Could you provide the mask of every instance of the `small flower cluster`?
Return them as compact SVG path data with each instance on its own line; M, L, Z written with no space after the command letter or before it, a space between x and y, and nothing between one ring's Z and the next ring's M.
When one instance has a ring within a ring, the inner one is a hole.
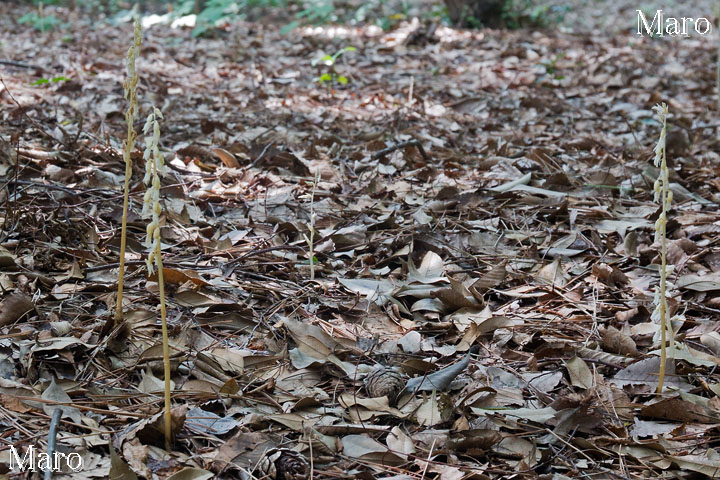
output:
M123 81L124 95L128 102L128 107L125 113L125 118L127 126L127 137L123 142L123 158L125 165L125 179L124 186L120 250L118 276L118 284L115 319L119 322L123 317L122 312L125 264L125 255L127 236L127 214L129 206L129 192L132 173L132 161L131 154L134 148L137 135L133 127L135 114L138 110L137 87L139 79L135 66L136 60L139 56L142 39L142 32L140 22L136 19L133 42L128 50L126 58L127 78Z
M145 244L150 250L146 261L149 274L154 272L153 262L160 249L160 217L162 210L160 203L160 177L166 175L164 159L159 149L160 130L159 120L163 119L161 111L154 106L152 111L148 117L142 132L146 135L146 148L143 157L146 163L146 172L142 182L148 187L145 193L142 214L143 218L152 217L152 221L148 224Z
M307 226L311 235L302 234L308 246L308 253L310 265L310 276L311 280L314 280L315 274L314 241L315 231L315 225L317 217L314 207L315 203L314 200L315 194L320 177L320 171L318 170L312 183L312 191L310 195L304 194L299 197L302 199L310 199L310 222Z
M140 23L137 19L135 25L133 44L129 47L126 58L127 78L123 83L125 100L128 100L128 108L125 114L126 122L128 126L128 137L125 144L130 147L125 149L128 153L124 161L129 162L129 153L133 149L136 137L133 127L135 113L138 107L137 94L137 86L139 79L136 69L136 59L138 58L142 41L142 33Z
M655 152L654 165L660 169L660 173L654 184L654 201L659 202L662 198L662 212L655 224L655 241L659 242L666 232L667 218L667 212L669 211L673 196L669 188L669 171L666 161L666 148L667 120L668 110L667 106L664 102L662 105L656 105L654 109L662 126L660 137L654 151Z

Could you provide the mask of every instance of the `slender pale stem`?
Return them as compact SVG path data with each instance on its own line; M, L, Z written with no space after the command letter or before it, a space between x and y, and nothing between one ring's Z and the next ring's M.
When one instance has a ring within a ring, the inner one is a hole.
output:
M163 354L164 373L165 395L165 445L167 450L170 450L172 443L172 427L171 404L171 377L170 362L169 343L165 297L163 268L162 263L160 241L156 246L156 260L158 271L158 280L160 299L160 307L162 330Z
M319 169L316 173L314 181L311 195L310 216L310 235L308 241L310 268L310 276L311 280L314 280L315 274L314 241L315 225L314 198L317 186L320 176Z
M671 193L669 189L669 173L666 158L666 118L667 110L664 104L661 110L658 106L662 123L661 138L659 142L657 154L659 158L661 189L659 197L662 207L661 214L657 227L657 232L660 237L661 245L661 258L659 304L660 327L661 331L660 365L658 379L657 393L662 393L663 384L666 372L667 354L668 326L669 322L668 318L667 289L667 217L671 201Z
M313 281L315 276L314 253L314 226L311 222L310 229L309 243L310 277ZM310 211L312 212L312 206Z
M667 310L666 287L666 281L667 275L666 268L667 260L666 256L667 250L666 226L664 224L661 233L662 237L661 242L662 246L661 253L660 292L660 318L661 340L661 346L660 365L657 392L661 394L662 390L666 371L667 353L666 343L667 339ZM662 198L663 206L665 203L667 186L664 181Z
M123 308L122 304L123 296L125 261L125 256L127 236L127 213L129 206L129 186L132 173L132 161L130 157L129 146L124 149L125 163L126 163L125 178L123 208L119 264L118 277L118 287L116 305L115 320L120 321L123 317ZM128 125L128 138L133 135L132 126Z

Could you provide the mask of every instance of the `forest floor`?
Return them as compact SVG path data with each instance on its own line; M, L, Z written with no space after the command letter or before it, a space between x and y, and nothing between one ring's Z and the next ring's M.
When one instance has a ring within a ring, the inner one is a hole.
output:
M466 31L408 18L387 31L371 26L321 26L280 33L284 22L244 22L195 40L188 29L157 24L145 29L138 68L139 132L152 105L162 110L161 143L169 171L162 184L162 242L172 356L174 446L166 452L162 434L162 369L157 279L146 272L142 132L134 156L123 324L113 324L122 206L125 56L133 35L131 23L89 22L67 10L49 8L65 25L43 34L16 20L29 9L0 3L0 272L0 477L25 478L10 469L13 452L45 451L51 414L61 404L57 451L81 455L83 471L54 478L292 478L287 469L307 470L296 478L425 479L575 478L614 479L719 477L720 403L720 151L716 65L717 35L654 39L636 35L634 6L603 2L604 13L579 1L560 26L544 29ZM660 261L654 226L660 212L652 191L659 171L651 164L661 129L652 107L664 101L670 109L667 151L673 200L668 227L669 299L676 336L663 392L657 395L660 330L652 315ZM711 16L696 5L677 9L677 16ZM332 67L317 60L344 50Z

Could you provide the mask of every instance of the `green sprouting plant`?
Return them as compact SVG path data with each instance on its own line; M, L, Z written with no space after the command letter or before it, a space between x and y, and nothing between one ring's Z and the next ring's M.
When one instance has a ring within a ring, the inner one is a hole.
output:
M331 22L336 19L335 6L333 0L309 0L305 2L302 2L303 8L295 15L295 19L280 30L282 34L288 33L302 24L308 23L317 25Z
M380 27L385 31L388 31L401 21L411 17L410 6L406 0L401 0L398 6L398 2L391 2L387 0L368 0L359 5L357 9L348 17L346 21L353 24L359 24L371 22Z
M565 53L560 52L556 55L550 60L546 60L539 63L544 67L546 72L550 75L554 74L557 67L557 63L565 57Z
M370 1L363 2L355 11L352 18L355 23L361 23L366 21L369 15L372 11L377 9L381 7L385 0L368 0Z
M308 225L309 235L303 234L304 239L308 246L308 255L310 266L310 276L311 280L314 280L315 274L315 264L316 260L314 254L314 242L316 215L314 208L314 199L321 172L317 170L312 186L312 191L310 197L310 220Z
M654 303L655 307L651 319L659 323L661 334L661 344L660 367L659 371L657 392L661 394L666 370L668 335L671 351L673 347L673 335L671 323L668 319L667 284L667 217L672 200L672 192L669 187L669 171L666 159L666 143L668 106L664 103L654 107L655 112L662 127L659 139L654 151L655 152L654 165L660 168L660 173L654 185L654 201L661 203L661 213L655 224L655 242L660 242L661 246L660 284L656 291Z
M201 12L197 15L196 26L191 33L195 37L202 35L210 28L224 21L229 21L238 15L240 9L238 3L233 0L209 0L205 5Z
M166 449L170 449L172 442L171 393L170 377L171 377L168 334L162 258L161 252L160 221L162 210L160 202L160 190L161 186L160 177L166 175L164 159L159 149L160 130L159 120L163 118L161 111L154 107L148 117L142 132L146 135L146 147L143 158L146 162L146 171L143 181L147 188L144 198L142 214L143 218L152 218L147 227L147 233L145 244L149 251L146 263L149 275L153 275L156 266L157 268L158 284L160 299L165 392L165 441Z
M502 17L506 27L513 29L517 29L524 26L545 27L553 23L559 23L563 21L566 13L571 9L566 5L537 5L531 0L506 0L503 6Z
M553 57L552 59L538 63L545 68L547 74L553 76L554 79L559 80L563 79L564 77L558 74L556 76L557 66L558 62L565 57L565 53L561 52Z
M332 84L336 82L343 85L347 84L350 80L345 76L341 75L337 72L335 67L340 57L347 52L357 51L357 49L351 46L347 46L335 52L332 56L325 54L315 59L311 63L312 67L321 63L329 68L314 80L323 85L327 83Z
M62 24L62 22L53 15L43 16L42 13L35 12L31 12L19 18L17 23L30 23L33 27L35 29L41 32L46 32Z
M59 26L63 23L53 15L44 15L43 9L44 3L51 3L41 1L37 2L38 8L38 12L31 12L19 18L18 23L22 24L27 23L31 24L33 28L42 32L48 31Z
M423 14L423 18L428 18L438 20L444 24L451 25L452 23L447 6L439 3L435 3L432 7Z
M58 76L60 77L54 77L49 79L47 78L41 78L35 81L30 83L30 85L37 86L52 83L56 83L70 80L69 78L62 76Z
M135 66L136 59L139 55L140 48L142 41L142 33L140 23L136 18L134 32L133 43L128 50L126 59L127 77L123 85L125 96L128 102L128 106L125 116L127 127L127 137L123 144L123 156L125 164L125 177L120 252L118 278L118 288L115 318L116 323L123 319L122 307L125 263L125 255L127 236L127 215L129 203L129 187L132 174L132 164L131 153L134 148L136 137L136 133L133 126L135 114L138 108L137 95L137 86L139 79Z
M248 10L254 7L276 7L286 5L286 0L186 0L179 3L177 11L181 15L190 13L193 11L197 12L196 25L191 34L195 37L203 35L212 28L231 21L243 19L246 17Z

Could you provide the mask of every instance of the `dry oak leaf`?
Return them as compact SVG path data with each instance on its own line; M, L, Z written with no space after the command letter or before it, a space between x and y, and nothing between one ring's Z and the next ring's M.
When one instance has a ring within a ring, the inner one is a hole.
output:
M0 326L3 326L11 324L18 320L24 315L35 308L35 306L31 299L23 293L14 293L3 300L0 304Z
M606 264L601 263L593 265L592 269L592 273L598 280L607 285L614 288L628 283L628 278L623 272L616 268Z
M636 345L633 339L628 335L611 326L606 327L600 326L598 330L599 330L601 337L601 347L607 352L630 356L638 356L638 351Z

